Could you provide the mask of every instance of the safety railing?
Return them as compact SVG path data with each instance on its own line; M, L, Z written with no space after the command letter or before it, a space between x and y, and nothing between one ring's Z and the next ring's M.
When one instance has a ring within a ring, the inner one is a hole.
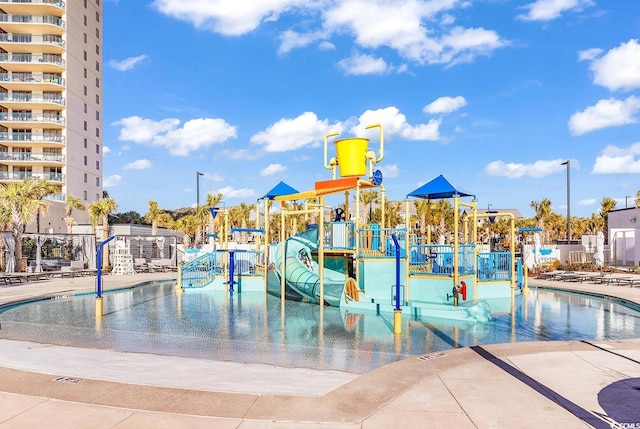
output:
M255 250L233 250L234 256L234 276L258 276L263 275L263 270L259 269L262 267L264 256L264 252ZM228 274L230 265L230 250L220 250L216 252L216 265L218 273Z
M340 221L336 222L325 222L325 228L324 247L328 250L352 250L355 246L355 234L354 236L355 227L354 222L348 221Z
M510 252L487 252L478 254L478 281L505 280L511 280L513 274L512 271L512 256Z
M207 253L183 265L182 266L180 272L180 283L183 288L193 288L202 287L210 283L214 280L216 272L216 253Z
M410 273L415 274L449 275L453 274L454 266L454 249L452 245L429 244L412 244L410 247ZM458 251L458 270L459 274L474 274L474 260L475 244L464 244L459 246Z
M396 234L397 239L400 247L400 257L405 258L407 253L406 250L406 243L407 231L403 228L377 228L374 224L370 227L362 228L358 229L358 257L367 259L370 258L391 258L395 257L395 245L391 235Z

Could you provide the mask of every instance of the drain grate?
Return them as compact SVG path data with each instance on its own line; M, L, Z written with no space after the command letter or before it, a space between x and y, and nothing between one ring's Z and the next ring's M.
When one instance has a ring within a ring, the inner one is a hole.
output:
M62 383L78 384L84 381L83 379L71 377L57 377L59 378L56 378L52 381L64 382Z
M418 357L418 360L425 361L426 361L442 357L447 355L444 353L434 353L432 354L426 355Z

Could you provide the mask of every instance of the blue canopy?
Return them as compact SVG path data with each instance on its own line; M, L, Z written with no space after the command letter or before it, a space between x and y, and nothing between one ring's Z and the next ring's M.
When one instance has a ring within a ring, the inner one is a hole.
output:
M473 196L475 195L456 189L442 174L434 179L422 186L407 195L407 197L415 197L432 200L435 199L442 199L451 198L457 195L458 197Z
M296 194L299 193L298 191L285 183L281 181L272 189L260 199L268 199L272 200L276 197L284 195Z

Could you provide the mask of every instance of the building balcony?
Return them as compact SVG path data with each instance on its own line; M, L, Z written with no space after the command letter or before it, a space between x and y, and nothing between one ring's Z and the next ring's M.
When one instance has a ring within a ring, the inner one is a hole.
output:
M61 76L49 73L27 73L15 72L13 73L0 73L0 85L5 88L10 90L19 91L39 90L43 91L48 90L59 91L64 88L66 82Z
M34 14L40 14L44 15L49 14L55 15L62 14L65 8L65 2L60 0L0 0L0 8L7 13L18 13L23 12L27 9Z
M4 106L9 107L14 110L22 110L43 109L47 110L53 108L65 106L65 98L59 95L49 94L2 93L0 93L0 103Z
M10 128L41 127L45 125L48 127L64 126L66 120L59 114L54 114L48 113L44 114L38 113L19 113L15 112L11 113L5 112L0 112L0 124Z
M61 173L53 172L33 172L16 171L12 172L0 172L0 181L21 181L30 178L39 178L49 182L64 182L65 175Z
M49 54L14 53L13 53L0 53L0 64L5 70L16 72L48 72L56 71L61 73L65 67L65 62L63 58L57 55Z
M62 202L66 202L66 194L62 193L57 193L53 194L49 194L43 197L44 200Z
M11 14L0 14L0 28L6 33L20 33L43 34L51 34L62 35L65 31L65 22L61 17L52 15Z
M65 160L65 156L59 153L47 152L0 152L0 161L5 161L18 163L39 164L49 164L53 163L58 164L64 164Z
M52 133L43 133L21 132L0 132L0 143L5 142L9 143L13 146L28 146L34 143L43 143L65 145L65 138L62 134Z
M61 36L55 35L18 34L0 33L0 47L9 52L22 53L39 52L53 54L60 54L64 52L65 43Z

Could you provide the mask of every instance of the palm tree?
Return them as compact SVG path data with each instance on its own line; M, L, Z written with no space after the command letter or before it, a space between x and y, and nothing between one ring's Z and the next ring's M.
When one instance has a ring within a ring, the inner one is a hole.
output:
M187 215L182 217L175 221L175 228L180 231L184 233L183 243L186 248L190 247L191 241L195 234L197 229L197 221L195 215Z
M73 216L73 210L85 210L85 206L79 198L74 196L68 193L66 197L65 212L65 221L67 228L67 244L65 248L65 258L70 260L72 258L73 242L70 236L72 235L72 228L75 223Z
M148 211L144 217L144 221L151 224L151 232L152 236L156 236L158 231L158 224L162 211L159 207L157 201L150 200L148 203L149 207Z
M103 241L109 237L109 230L108 217L116 211L118 206L114 198L103 198L89 204L88 210L90 219L94 227L100 219L102 223ZM103 268L107 267L109 263L108 246L105 245L103 259Z
M640 191L639 189L636 193L636 197L634 201L635 208L640 208Z
M363 204L363 211L361 215L362 223L366 224L371 222L372 208L372 203L377 202L378 196L378 191L373 190L369 191L364 190L360 192L360 200ZM364 211L367 207L368 205L368 210L369 216L366 215L366 211Z
M534 209L535 213L534 219L537 221L538 226L544 230L542 236L543 240L543 244L549 242L549 233L546 229L545 226L551 214L553 213L551 199L545 198L539 202L533 201L530 203L530 207Z
M23 181L9 184L2 184L0 188L0 203L6 211L10 213L10 226L14 241L14 258L16 270L20 270L20 263L22 256L22 236L25 226L40 210L46 211L48 207L48 202L42 199L44 196L54 192L54 186L39 178L30 178Z
M416 215L418 218L419 225L420 237L424 237L426 234L426 229L431 216L430 200L426 199L414 199L414 204L416 211Z
M601 205L599 213L603 220L603 231L605 239L605 244L608 244L608 213L615 208L617 202L613 199L608 197L604 197L601 202Z

